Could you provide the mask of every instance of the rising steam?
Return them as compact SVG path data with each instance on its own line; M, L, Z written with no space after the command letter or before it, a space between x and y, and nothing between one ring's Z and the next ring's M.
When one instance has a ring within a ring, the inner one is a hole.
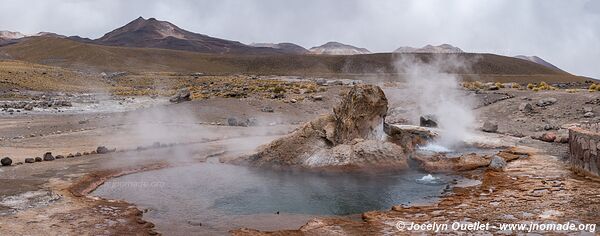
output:
M420 115L430 114L437 117L439 127L442 131L441 136L435 143L452 149L462 145L464 140L469 139L473 134L473 125L475 122L475 117L471 108L472 101L460 88L459 79L456 74L452 74L449 72L467 71L470 63L454 55L435 56L427 62L410 55L404 54L395 60L395 66L397 70L403 77L406 81L407 91L407 96L402 96L416 104L416 110L413 115L417 120Z

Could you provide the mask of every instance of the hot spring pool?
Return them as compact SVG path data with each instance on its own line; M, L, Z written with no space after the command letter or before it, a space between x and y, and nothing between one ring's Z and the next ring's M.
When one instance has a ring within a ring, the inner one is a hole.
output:
M169 168L133 174L110 180L93 192L94 195L110 199L124 200L150 210L143 216L157 225L158 231L170 234L201 232L206 233L224 233L229 230L241 227L257 228L263 230L288 229L296 229L308 220L317 216L330 215L350 215L372 210L385 210L394 205L429 202L436 200L453 177L440 175L429 176L425 173L414 170L380 173L346 173L326 174L258 169L218 163L199 163L186 166Z

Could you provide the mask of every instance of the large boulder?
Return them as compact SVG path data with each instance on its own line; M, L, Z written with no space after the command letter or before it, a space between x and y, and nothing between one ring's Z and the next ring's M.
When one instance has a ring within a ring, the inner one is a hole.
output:
M387 100L382 90L375 85L355 85L343 98L341 102L333 109L333 113L321 116L307 123L294 132L259 148L255 154L238 159L233 161L258 166L281 167L289 166L310 168L353 167L386 166L398 168L407 168L406 157L401 147L393 143L384 141L383 123L387 108Z

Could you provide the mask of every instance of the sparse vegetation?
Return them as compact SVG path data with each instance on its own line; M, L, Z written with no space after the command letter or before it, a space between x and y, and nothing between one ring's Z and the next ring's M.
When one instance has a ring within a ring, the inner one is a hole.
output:
M550 85L543 81L538 84L529 83L527 86L527 88L532 90L536 92L538 91L545 90L557 90L559 89L555 87Z

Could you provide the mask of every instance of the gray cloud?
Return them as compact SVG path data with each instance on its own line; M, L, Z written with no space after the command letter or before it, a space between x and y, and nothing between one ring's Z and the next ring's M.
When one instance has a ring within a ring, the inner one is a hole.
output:
M426 44L449 43L471 52L488 52L512 56L518 54L537 55L572 73L600 78L600 67L596 66L600 60L600 2L591 0L560 1L556 0L527 0L519 1L497 0L481 1L477 0L449 1L420 0L416 1L382 0L373 1L349 0L301 0L295 1L265 0L214 0L196 1L192 0L168 1L134 0L127 1L109 0L102 1L84 0L4 0L0 9L0 29L34 33L40 31L49 31L67 35L95 38L140 16L151 17L169 21L187 30L246 43L257 42L292 42L307 47L319 45L329 41L337 41L367 48L375 52L391 51L400 46L422 46Z

